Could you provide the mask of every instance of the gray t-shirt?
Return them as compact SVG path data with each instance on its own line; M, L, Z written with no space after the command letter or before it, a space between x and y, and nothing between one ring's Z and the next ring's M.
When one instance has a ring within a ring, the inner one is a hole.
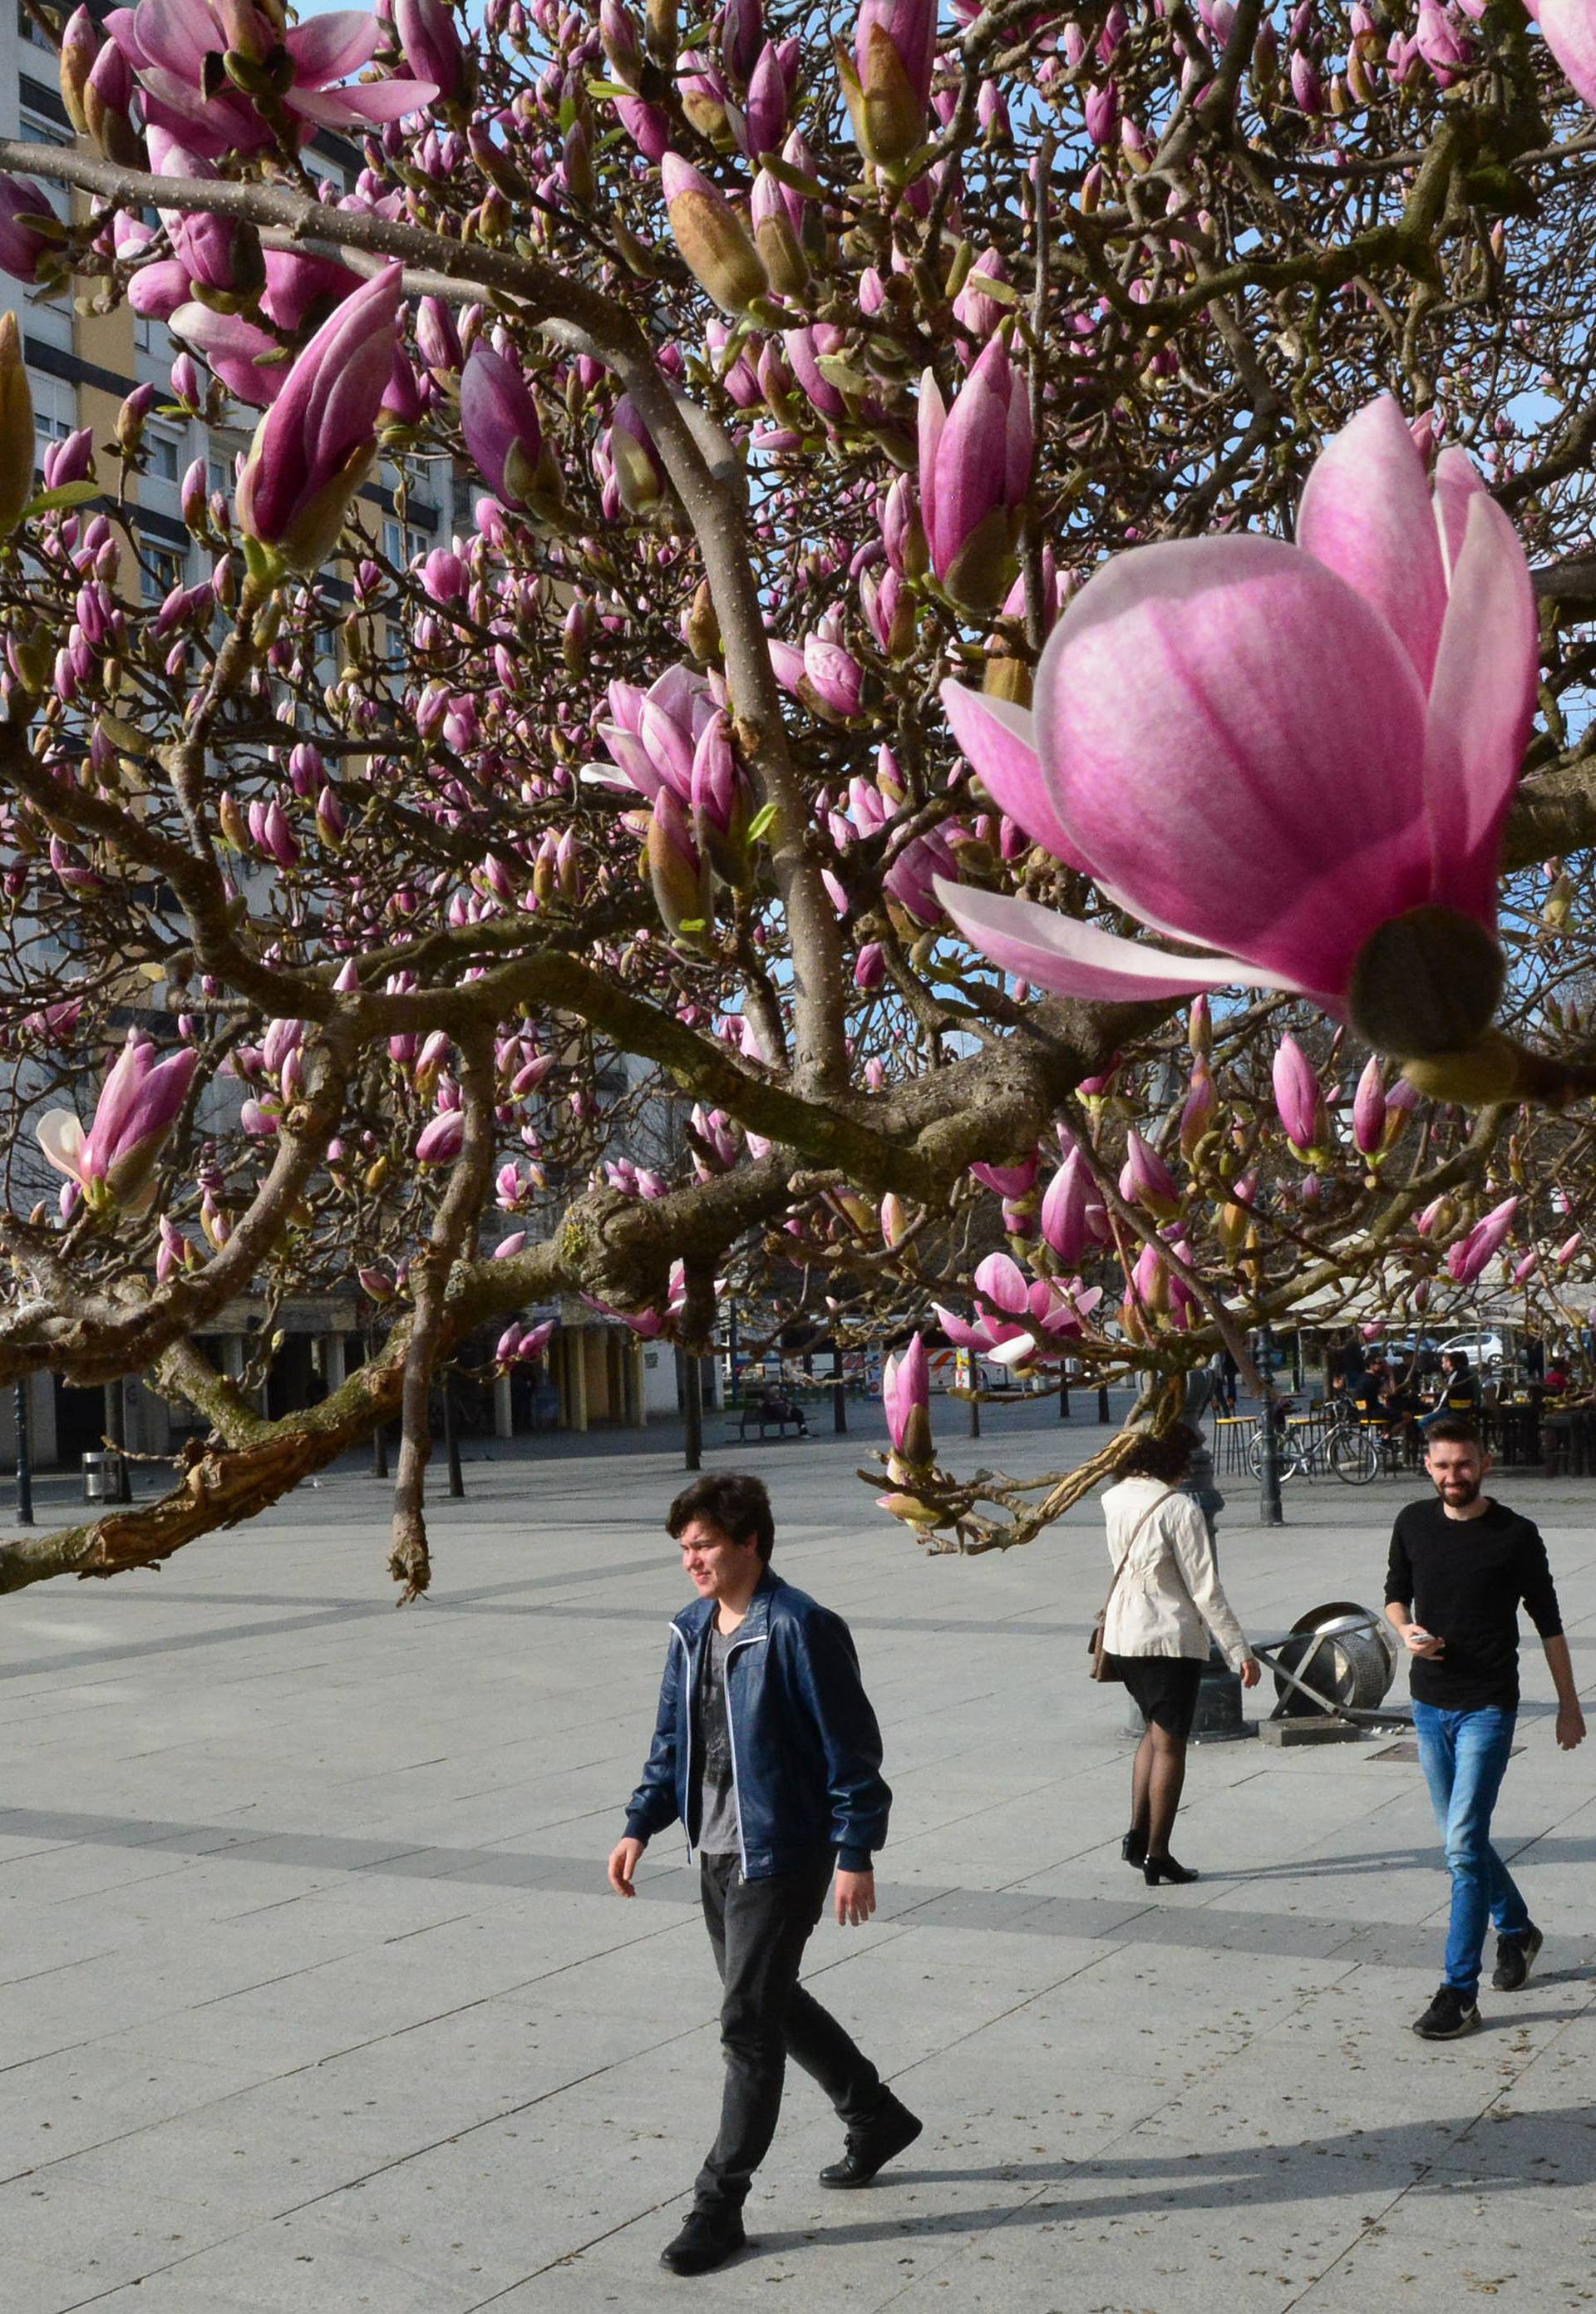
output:
M698 1850L707 1855L741 1854L740 1826L735 1788L726 1688L726 1659L736 1635L726 1636L711 1624L698 1701L701 1771Z

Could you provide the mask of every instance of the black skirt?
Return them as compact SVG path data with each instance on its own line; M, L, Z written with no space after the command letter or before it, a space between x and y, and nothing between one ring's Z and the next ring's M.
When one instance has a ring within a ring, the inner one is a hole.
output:
M1142 1656L1111 1658L1146 1725L1157 1725L1179 1741L1188 1739L1195 1718L1204 1661L1194 1658Z

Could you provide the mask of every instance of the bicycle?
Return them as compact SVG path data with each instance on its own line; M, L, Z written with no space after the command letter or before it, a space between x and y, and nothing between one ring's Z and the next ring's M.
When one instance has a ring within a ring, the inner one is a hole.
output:
M1283 1403L1274 1410L1278 1430L1277 1466L1281 1480L1327 1472L1351 1486L1369 1483L1379 1474L1381 1460L1379 1445L1350 1405L1331 1410L1323 1427L1309 1422L1293 1433L1285 1421L1291 1408ZM1265 1415L1259 1415L1247 1449L1248 1468L1255 1479L1262 1477Z

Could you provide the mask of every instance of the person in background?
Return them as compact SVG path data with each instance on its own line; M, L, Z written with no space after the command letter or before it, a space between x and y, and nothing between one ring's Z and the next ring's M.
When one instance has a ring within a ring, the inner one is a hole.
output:
M1108 1556L1116 1574L1105 1618L1104 1644L1108 1670L1124 1683L1142 1715L1144 1731L1133 1762L1131 1825L1122 1842L1122 1856L1152 1885L1190 1883L1200 1876L1174 1859L1169 1845L1184 1786L1187 1746L1212 1634L1248 1688L1257 1684L1260 1670L1220 1584L1211 1530L1187 1485L1193 1461L1203 1444L1200 1434L1179 1420L1160 1435L1148 1434L1138 1440L1104 1497Z
M1414 1718L1423 1766L1453 1885L1442 1983L1412 2029L1425 2040L1454 2040L1478 2029L1477 1990L1487 1925L1494 1921L1498 1935L1493 1989L1510 1992L1522 1987L1544 1942L1521 1894L1490 1841L1491 1817L1512 1751L1519 1699L1519 1606L1525 1605L1539 1633L1557 1698L1556 1740L1565 1751L1579 1745L1586 1732L1544 1543L1535 1525L1482 1491L1491 1464L1471 1423L1448 1416L1429 1431L1425 1463L1436 1498L1407 1505L1396 1519L1389 1558L1386 1614L1410 1655Z
M1449 1418L1472 1419L1479 1409L1481 1399L1480 1385L1465 1350L1448 1352L1442 1358L1439 1395L1420 1420L1420 1428L1429 1435L1439 1423Z

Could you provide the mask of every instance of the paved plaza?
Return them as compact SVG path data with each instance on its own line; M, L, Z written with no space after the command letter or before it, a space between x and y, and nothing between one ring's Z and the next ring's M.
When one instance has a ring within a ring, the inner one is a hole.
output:
M247 1530L193 1545L163 1573L40 1588L0 1603L0 1700L8 1769L0 1815L3 2314L534 2314L707 2305L977 2314L1362 2314L1397 2293L1417 2314L1495 2298L1521 2314L1596 2304L1596 1748L1556 1752L1546 1668L1531 1636L1518 1751L1496 1822L1548 1944L1525 1992L1481 1995L1487 2029L1459 2045L1421 2045L1406 2028L1437 1983L1447 1888L1416 1764L1390 1737L1283 1753L1250 1740L1195 1751L1177 1851L1204 1869L1195 1887L1150 1891L1120 1863L1129 1753L1124 1692L1089 1685L1084 1647L1107 1572L1095 1500L1027 1550L973 1560L921 1556L852 1475L877 1424L856 1410L854 1436L727 1449L712 1423L710 1464L759 1470L776 1496L779 1570L848 1616L885 1729L895 1803L874 1926L816 1930L807 1975L928 2123L922 2140L866 2195L817 2188L841 2133L802 2074L749 2207L750 2253L707 2280L675 2282L657 2265L712 2130L720 2079L712 1965L677 1836L653 1844L630 1904L607 1893L603 1868L650 1732L667 1618L686 1596L661 1515L681 1476L679 1442L534 1440L467 1464L468 1500L434 1508L435 1591L401 1613L385 1577L385 1489L351 1467ZM1288 1528L1263 1531L1243 1483L1221 1530L1224 1576L1244 1624L1265 1635L1328 1598L1380 1602L1389 1522L1414 1482L1288 1488ZM1587 1699L1596 1601L1592 1488L1507 1476L1498 1490L1544 1525ZM997 1411L957 1458L1034 1473L1089 1452L1106 1434L1034 1407Z

